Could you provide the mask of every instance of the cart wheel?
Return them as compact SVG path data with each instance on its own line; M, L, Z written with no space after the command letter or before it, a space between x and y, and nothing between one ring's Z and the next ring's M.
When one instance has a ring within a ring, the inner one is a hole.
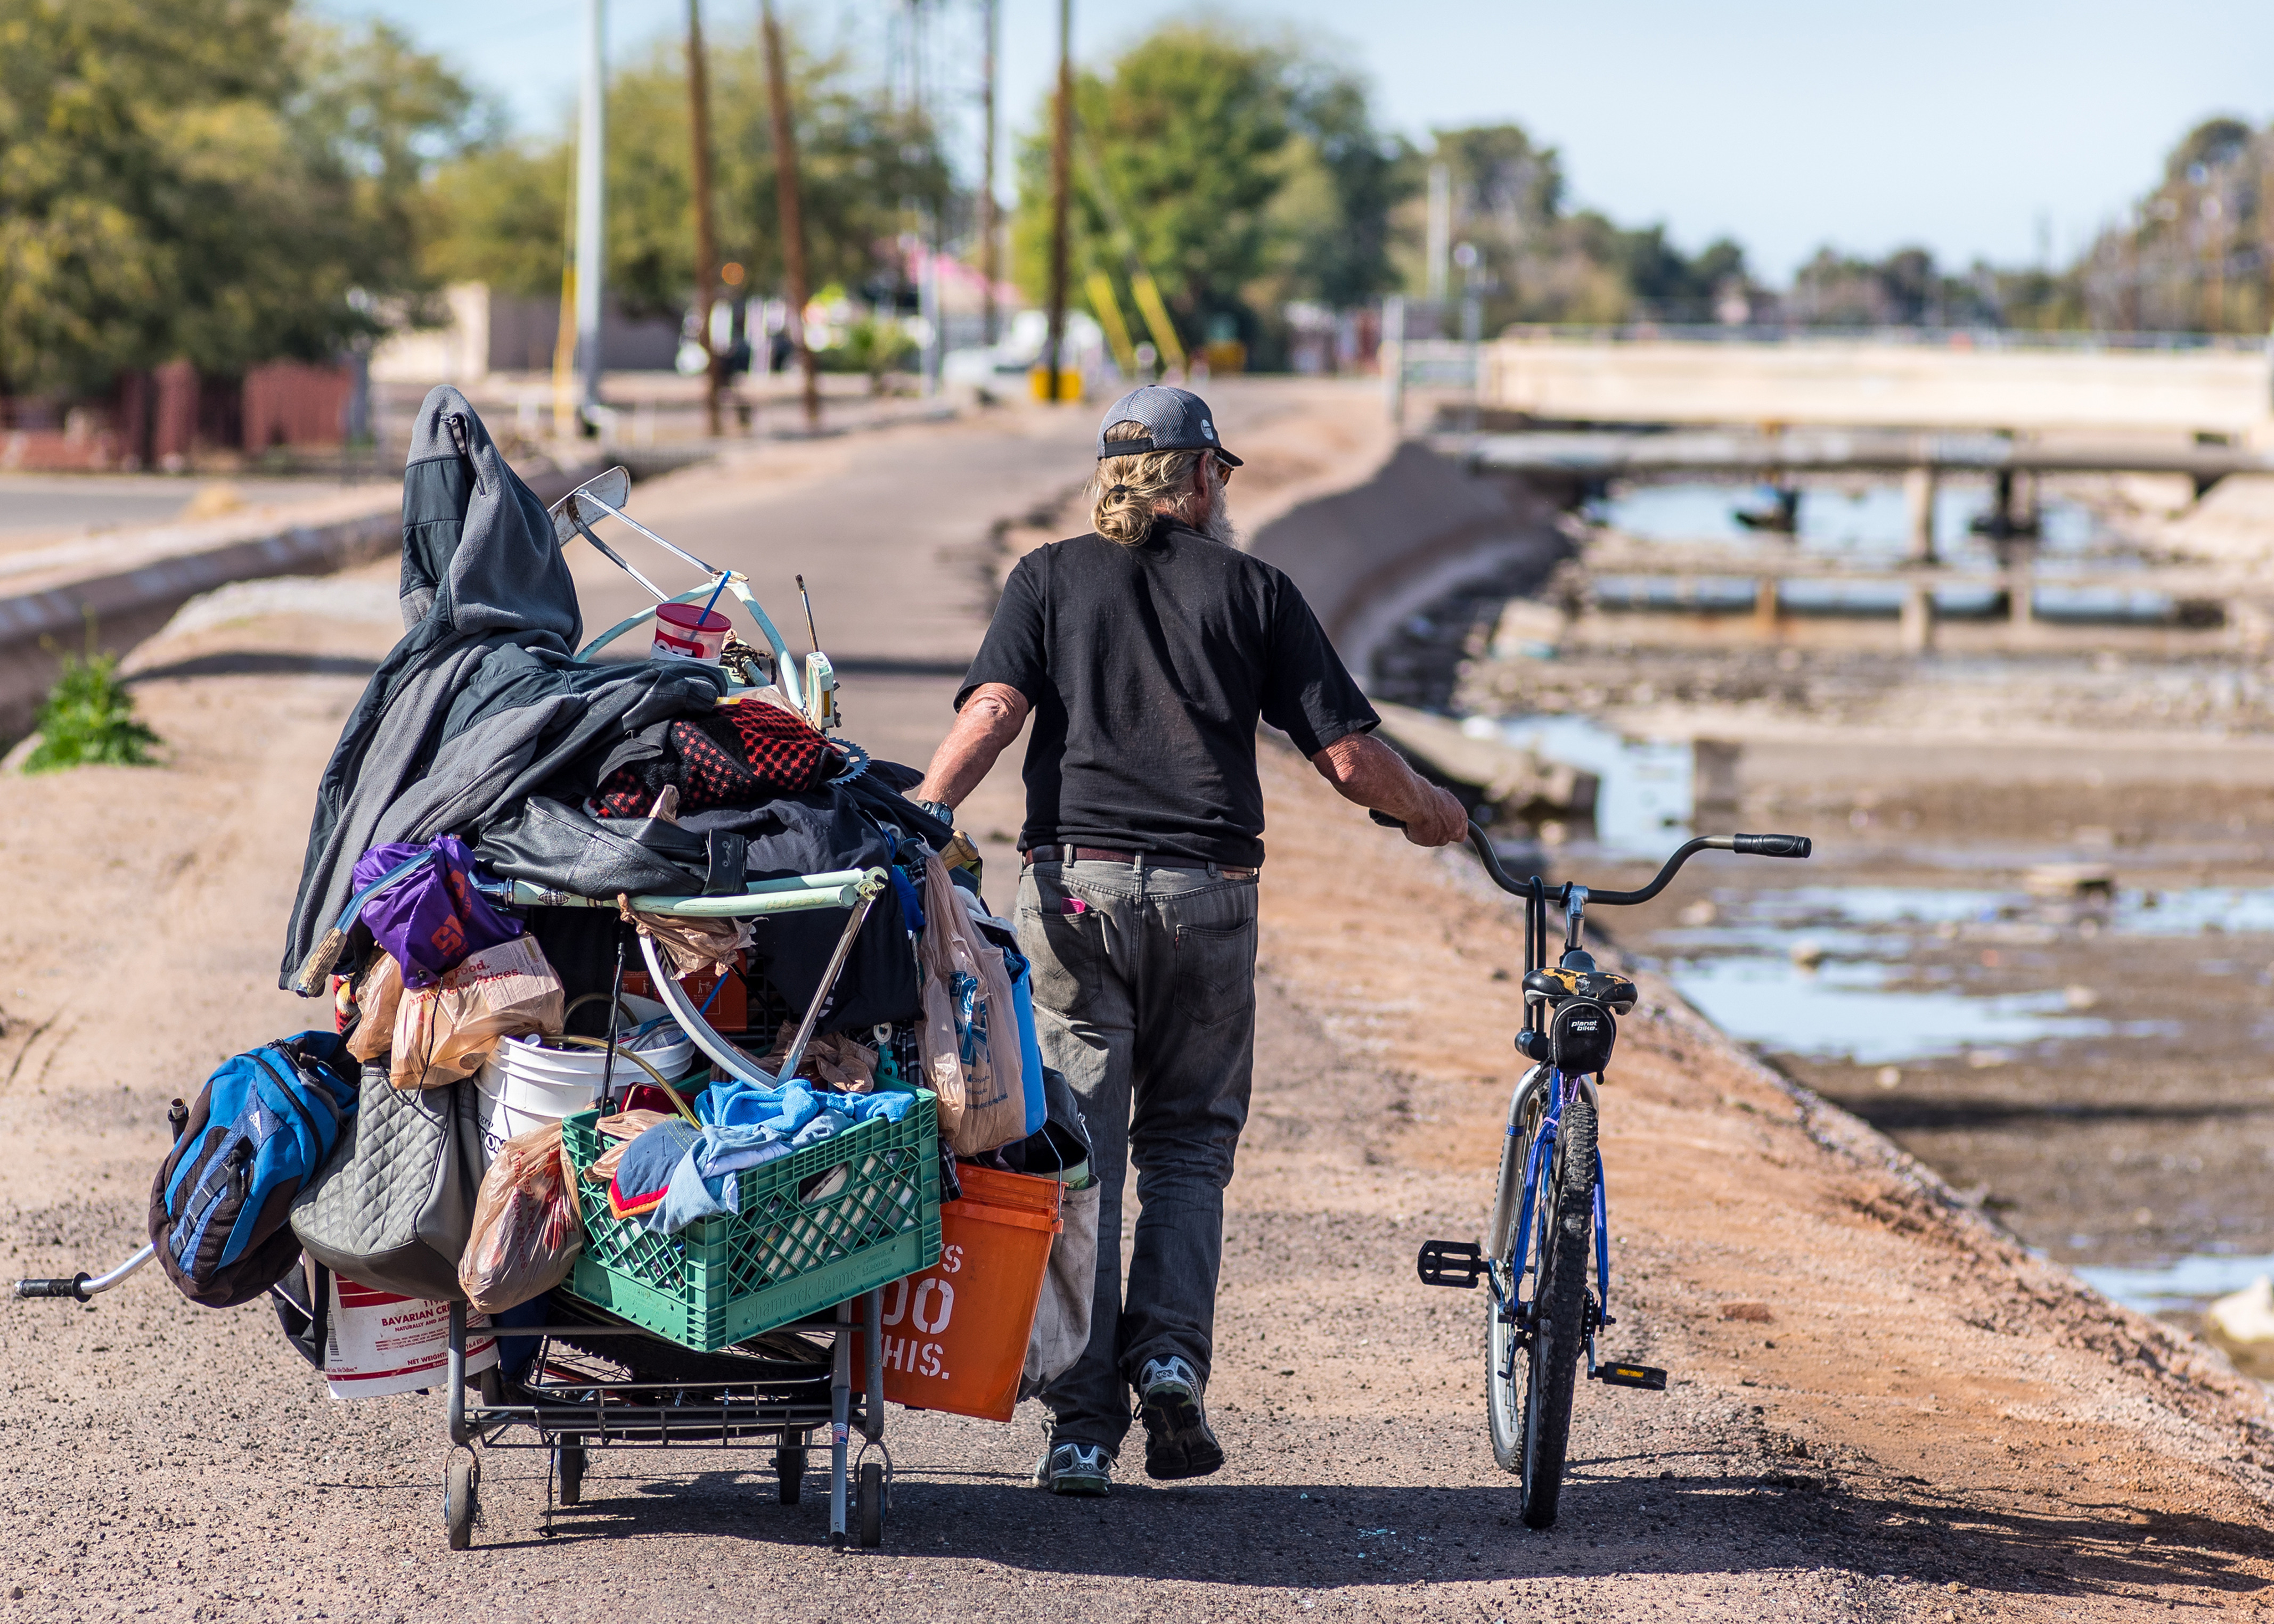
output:
M558 1500L563 1507L581 1504L583 1482L587 1462L586 1450L579 1444L563 1443L556 1447L556 1463L559 1477Z
M473 1526L478 1512L478 1464L471 1454L455 1455L448 1464L446 1476L445 1522L449 1549L462 1551L470 1548Z
M873 1548L881 1545L885 1513L885 1487L884 1469L881 1462L870 1462L861 1466L858 1484L859 1542L862 1546Z
M807 1450L801 1447L779 1448L775 1456L779 1504L793 1507L800 1503L802 1477L807 1469Z

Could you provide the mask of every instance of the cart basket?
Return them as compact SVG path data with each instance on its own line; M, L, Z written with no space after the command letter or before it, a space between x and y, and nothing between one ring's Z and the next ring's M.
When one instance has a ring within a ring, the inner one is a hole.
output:
M675 1235L659 1234L611 1214L606 1184L582 1177L603 1150L596 1109L570 1116L562 1123L562 1143L571 1163L587 1240L566 1288L576 1297L691 1349L715 1351L929 1267L941 1253L940 1177L935 1095L918 1090L914 1107L900 1123L872 1117L826 1140L759 1167L740 1170L739 1211L700 1219Z

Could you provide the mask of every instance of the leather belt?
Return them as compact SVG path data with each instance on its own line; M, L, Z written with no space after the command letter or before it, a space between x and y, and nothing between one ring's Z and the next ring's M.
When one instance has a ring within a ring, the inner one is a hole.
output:
M1037 862L1070 861L1101 861L1133 866L1139 861L1139 853L1111 849L1082 846L1065 846L1040 844L1021 853L1022 867L1029 867ZM1143 858L1146 867L1180 870L1205 870L1212 867L1227 878L1247 878L1258 875L1257 868L1210 864L1203 861L1170 856L1155 857L1148 854Z

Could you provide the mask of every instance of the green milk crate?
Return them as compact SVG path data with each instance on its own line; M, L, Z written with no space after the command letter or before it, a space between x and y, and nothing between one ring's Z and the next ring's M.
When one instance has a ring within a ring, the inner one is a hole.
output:
M587 1240L567 1287L572 1295L692 1349L712 1352L930 1267L941 1253L940 1169L935 1095L917 1090L915 1108L898 1124L877 1117L778 1161L740 1171L739 1211L700 1219L675 1235L659 1234L611 1214L606 1184L582 1177L606 1147L597 1131L598 1109L570 1116L562 1124L563 1145L572 1167Z

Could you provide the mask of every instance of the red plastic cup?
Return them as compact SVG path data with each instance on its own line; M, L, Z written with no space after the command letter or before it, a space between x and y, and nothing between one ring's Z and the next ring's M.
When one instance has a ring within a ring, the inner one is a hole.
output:
M720 657L731 623L726 616L695 605L673 603L659 605L653 646L656 652L714 661Z

